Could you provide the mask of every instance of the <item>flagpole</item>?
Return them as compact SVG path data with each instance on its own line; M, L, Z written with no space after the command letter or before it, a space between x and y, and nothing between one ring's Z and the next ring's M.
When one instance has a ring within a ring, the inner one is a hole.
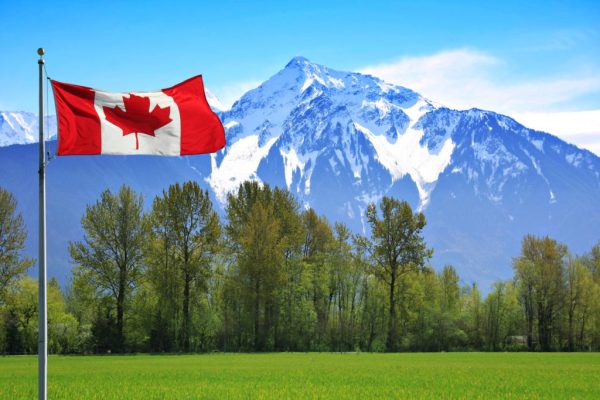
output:
M38 61L39 71L39 177L39 268L38 327L38 400L46 400L47 396L47 305L46 282L46 218L45 169L46 165L45 156L44 127L43 98L43 72L44 62L43 58L44 52L44 48L38 48L37 53L40 57Z

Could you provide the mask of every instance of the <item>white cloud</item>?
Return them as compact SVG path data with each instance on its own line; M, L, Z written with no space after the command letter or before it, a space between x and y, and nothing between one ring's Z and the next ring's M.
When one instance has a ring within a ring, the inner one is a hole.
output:
M491 110L515 117L519 116L521 122L530 127L552 133L600 155L600 141L598 121L589 115L596 115L600 110L595 110L584 112L552 112L559 108L573 108L572 103L582 96L600 93L600 76L591 74L578 74L572 73L567 76L534 79L523 82L506 77L506 62L492 55L472 49L456 49L419 57L406 57L392 62L365 67L361 72L377 76L389 82L401 85L417 91L426 97L452 108L463 109L474 107Z
M477 88L485 78L486 68L499 64L499 60L489 55L483 53L465 49L458 49L421 57L406 57L394 62L365 67L359 72L375 75L389 82L405 86L418 91L436 101L465 104L469 100L463 96L456 96L460 93L459 89L470 91Z
M584 111L564 112L535 112L515 113L511 115L515 120L528 127L553 134L560 137L565 140L578 146L589 150L600 156L600 110L588 110Z

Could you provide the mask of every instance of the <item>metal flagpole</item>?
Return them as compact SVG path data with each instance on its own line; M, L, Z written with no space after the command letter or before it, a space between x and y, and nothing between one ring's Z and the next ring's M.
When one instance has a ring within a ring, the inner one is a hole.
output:
M40 48L36 51L40 57L38 61L39 71L39 181L39 283L38 314L38 400L46 400L47 396L47 305L46 282L46 222L45 169L46 165L45 154L44 129L43 96L43 72L44 62L43 58L44 52L44 48Z

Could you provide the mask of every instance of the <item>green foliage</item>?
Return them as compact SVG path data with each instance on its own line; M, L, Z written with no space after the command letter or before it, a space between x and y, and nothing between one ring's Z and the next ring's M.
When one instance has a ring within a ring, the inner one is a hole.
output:
M17 281L6 295L6 303L4 309L4 317L6 329L6 338L4 352L11 354L31 354L37 352L37 323L38 315L37 311L38 301L38 286L36 281L28 277L23 277Z
M297 266L293 253L300 246L299 233L301 228L296 214L298 207L293 197L282 193L279 189L271 190L268 185L260 185L254 182L245 182L236 195L229 195L227 210L228 223L226 227L228 253L231 263L235 264L228 277L226 300L232 307L232 318L237 318L238 330L235 343L230 344L241 349L253 349L257 351L273 349L280 340L279 315L285 295L293 297L293 293L285 292L285 284L289 282L290 269ZM291 307L287 307L287 319L292 318Z
M68 246L73 263L77 266L74 270L75 278L88 281L97 292L97 296L111 298L101 302L107 309L98 311L97 338L114 337L113 345L106 350L121 351L125 350L124 323L127 304L138 283L142 269L142 251L147 232L147 224L142 217L143 199L127 186L122 186L118 193L114 194L109 190L104 191L96 204L87 207L86 212L81 221L85 234L83 242L73 242ZM116 313L111 311L114 306Z
M371 228L372 242L366 241L367 247L376 265L373 272L389 286L389 303L388 330L386 347L388 351L395 351L398 347L398 323L396 314L397 302L396 292L401 276L411 271L422 269L428 259L432 256L433 250L427 248L425 241L421 235L426 223L424 213L414 213L407 202L383 196L380 206L382 217L378 218L376 204L370 204L367 209L366 215Z
M47 297L48 319L48 352L51 354L70 354L78 352L80 350L78 323L74 315L68 312L63 294L55 278L52 278L48 285Z
M193 304L198 302L207 290L207 282L210 276L210 259L219 249L220 227L218 216L212 207L208 192L202 190L196 182L187 182L182 185L172 185L159 197L155 198L152 211L148 218L151 226L150 237L146 250L147 277L156 296L156 303L152 309L154 317L154 327L150 336L152 351L197 350L201 344L197 343L192 347L195 315ZM148 292L144 297L152 297Z
M83 240L69 245L74 266L70 284L63 292L54 279L48 285L49 351L55 353L266 351L441 351L474 350L497 351L543 350L600 351L600 242L586 255L571 257L566 247L547 237L525 236L520 254L514 260L514 280L495 282L485 297L475 284L463 285L455 267L448 265L438 271L428 264L432 253L421 236L426 223L423 214L413 212L408 203L384 197L378 208L372 203L365 214L371 229L368 236L353 235L344 224L332 223L311 208L302 210L291 192L248 181L228 196L223 228L206 191L193 181L172 185L153 201L152 208L144 215L141 197L125 186L116 195L106 190L95 204L89 206L81 221L86 234ZM37 350L37 283L14 268L0 304L0 353L32 354ZM15 205L10 202L13 221Z
M23 249L26 235L22 214L16 213L17 203L11 193L0 187L0 306L3 305L5 293L12 282L21 275L33 264L33 260L20 256Z
M567 248L549 237L539 238L529 235L523 239L521 256L515 259L514 266L516 273L516 279L520 288L521 295L525 308L526 317L528 322L528 344L531 350L533 346L533 321L537 321L537 334L538 344L542 350L547 351L553 347L555 321L562 310L564 291L564 276L565 260L567 253Z
M6 302L1 315L6 331L4 338L4 348L0 349L2 353L15 354L37 354L38 328L38 282L30 277L21 277L11 287L6 296ZM48 326L48 351L52 354L59 354L74 353L80 350L78 339L78 324L76 318L67 309L63 294L57 282L54 278L49 281L47 294Z

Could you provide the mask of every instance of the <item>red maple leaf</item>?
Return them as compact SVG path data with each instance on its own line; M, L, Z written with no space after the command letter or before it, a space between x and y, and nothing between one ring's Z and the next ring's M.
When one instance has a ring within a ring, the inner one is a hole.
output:
M170 107L161 108L157 104L150 113L150 101L149 97L138 96L130 93L129 98L123 96L125 111L118 106L112 108L104 106L103 109L105 114L106 120L122 129L124 137L131 133L135 133L136 141L136 150L139 150L138 134L141 133L155 137L155 130L171 122L170 113Z

